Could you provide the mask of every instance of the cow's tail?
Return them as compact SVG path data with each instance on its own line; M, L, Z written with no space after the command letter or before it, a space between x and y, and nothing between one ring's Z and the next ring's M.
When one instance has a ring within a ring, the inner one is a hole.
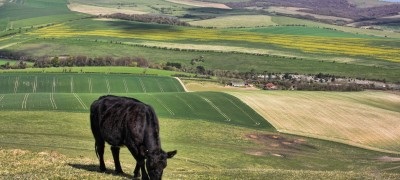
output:
M98 159L99 159L98 148L96 142L95 144L95 152Z

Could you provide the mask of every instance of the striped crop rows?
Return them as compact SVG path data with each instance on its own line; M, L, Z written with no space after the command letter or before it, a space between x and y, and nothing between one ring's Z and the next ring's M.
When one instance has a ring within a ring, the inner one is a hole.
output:
M184 91L179 82L172 78L143 76L121 75L87 75L75 74L71 75L49 74L32 74L28 75L12 74L4 74L0 76L0 93L6 94L11 93L44 93L48 92L55 93L129 93L169 92L180 92Z
M184 92L183 87L176 79L168 77L153 77L126 75L111 75L91 74L87 75L73 74L32 74L28 75L24 74L0 74L0 110L29 110L50 111L55 110L60 111L83 112L88 112L93 101L99 97L106 94L110 94L133 97L153 106L158 116L163 117L186 119L198 119L215 121L221 123L244 126L254 128L273 128L265 120L254 111L238 99L228 94L212 92L202 92L194 93Z

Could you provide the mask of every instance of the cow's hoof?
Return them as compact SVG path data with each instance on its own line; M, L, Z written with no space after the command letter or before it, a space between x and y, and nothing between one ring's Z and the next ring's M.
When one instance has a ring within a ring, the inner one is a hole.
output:
M101 172L105 172L106 170L106 168L104 167L100 167L99 171Z

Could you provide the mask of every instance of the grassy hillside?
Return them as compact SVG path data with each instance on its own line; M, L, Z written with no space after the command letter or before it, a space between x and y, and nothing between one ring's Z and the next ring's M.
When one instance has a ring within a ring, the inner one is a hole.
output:
M0 25L0 32L8 30L23 28L30 28L34 26L44 25L52 23L57 23L64 22L68 20L77 19L85 16L75 13L73 13L67 8L65 0L43 0L27 1L23 0L21 1L13 1L7 2L0 7Z
M169 118L190 119L205 119L222 123L257 128L261 128L274 129L264 119L247 106L237 99L229 95L222 93L207 92L201 93L183 93L184 89L176 79L170 77L156 76L125 75L113 74L58 74L46 73L36 74L32 73L26 74L10 73L0 74L0 110L21 110L25 111L46 110L87 112L92 102L99 97L105 94L113 94L134 97L153 106L158 114Z
M64 24L57 25L37 30L28 34L31 36L43 38L85 38L120 41L124 42L128 41L147 41L178 42L188 44L211 44L213 45L231 43L244 47L254 48L262 46L277 50L286 51L293 51L303 53L310 53L318 55L328 54L340 57L343 56L347 57L373 59L396 62L400 62L398 51L399 45L396 39L363 38L363 36L352 34L351 35L341 32L337 32L330 30L320 30L315 34L316 29L307 27L299 28L293 28L289 27L277 28L271 27L258 30L248 31L234 30L236 31L213 30L177 27L161 25L152 25L121 21L102 21L98 22L91 20L83 20ZM384 48L379 45L385 44ZM254 31L262 33L253 33Z
M203 119L218 123L242 126L252 128L274 129L264 119L247 106L237 99L229 95L222 93L205 92L203 93L169 93L123 94L114 93L112 94L134 97L153 106L158 115L162 117L182 119ZM96 99L105 94L55 93L18 93L16 94L0 94L0 110L11 110L34 111L41 110L79 112L85 112L89 111L90 104Z
M186 92L176 79L169 77L177 72L128 67L66 67L62 68L30 68L22 70L0 70L0 179L131 179L135 161L125 147L121 151L122 166L126 174L119 176L113 174L113 164L110 149L106 147L107 173L99 173L89 121L89 108L91 103L100 96L110 94L133 97L153 106L159 118L162 145L164 150L178 150L177 156L168 161L168 166L164 173L164 179L388 179L400 179L399 131L400 104L399 95L381 92L335 93L324 92L242 91L206 85L190 85L203 92ZM307 20L278 16L253 7L249 9L225 9L207 8L206 2L153 0L121 1L93 0L17 0L5 2L0 8L0 51L4 56L19 57L30 60L40 57L65 56L110 57L141 57L152 63L165 64L170 61L180 63L187 69L203 66L208 70L249 71L253 69L258 72L315 74L320 73L398 82L400 65L400 34L393 31L359 29L325 24ZM81 12L96 11L103 13L117 12L152 13L178 17L195 25L220 28L185 27L95 18L68 10L68 5L81 8ZM368 0L367 4L357 0L352 0L359 7L370 7L372 0ZM243 2L242 0L209 0L216 3ZM206 61L192 65L191 60L200 57ZM209 91L229 89L229 93Z
M3 34L16 33L16 35L0 37L0 49L5 52L17 53L29 56L85 55L92 57L106 56L121 57L125 56L145 58L155 63L178 62L190 67L190 60L200 56L206 57L206 61L201 65L209 69L218 69L246 71L253 69L260 72L266 71L279 73L284 72L310 74L325 73L337 75L373 79L384 79L391 82L398 82L399 56L399 46L398 39L389 34L389 38L378 38L360 34L376 34L384 37L386 31L364 30L330 25L298 19L268 15L259 15L255 18L256 12L241 10L227 10L204 8L191 8L188 12L196 14L202 11L203 15L207 15L218 17L210 20L221 25L237 17L239 22L250 17L254 22L244 21L250 23L262 25L280 25L275 26L227 29L212 29L181 27L114 20L80 19L81 15L70 12L66 13L77 17L70 21L52 15L48 16L51 12L37 13L31 17L41 19L50 25L42 28L32 27L28 22L35 24L40 24L31 19L15 16L15 21L4 15L3 21L13 21L7 26L16 25L20 22L24 29L16 29L3 32ZM1 8L10 16L19 11L10 6L22 8L54 7L54 9L61 8L63 13L68 8L59 1L45 3L41 1L33 1L25 4L7 3ZM100 1L98 5L109 7L115 6L138 8L144 3L146 7L160 8L170 2L158 2L153 6L145 2L130 3L126 1L116 5L111 2ZM186 10L184 6L178 5L171 8ZM80 2L93 6L93 1ZM243 54L232 54L231 52L245 53ZM266 56L255 56L260 53Z
M160 117L161 138L163 149L168 150L178 149L178 155L169 161L164 174L164 179L222 179L243 178L258 179L268 177L276 179L323 178L329 179L366 178L398 178L397 170L398 162L390 162L381 160L386 154L359 149L344 145L300 137L284 135L262 130L257 130L199 120L183 120L171 119ZM0 127L1 136L0 142L2 149L0 153L4 167L1 176L13 178L22 177L41 178L103 178L108 179L130 177L134 166L133 159L127 150L123 148L121 152L122 165L127 175L120 177L96 172L98 167L93 145L94 141L91 135L87 113L73 113L38 111L29 112L13 111L6 111L0 114L0 122L7 125ZM106 146L106 164L109 169L108 173L112 173L113 165L110 150ZM32 169L32 165L38 168Z
M44 73L38 74L33 73L25 74L7 74L0 74L0 84L1 86L0 93L4 94L21 93L138 93L161 92L183 92L184 90L177 80L169 77L165 77L132 75L104 74L48 74Z

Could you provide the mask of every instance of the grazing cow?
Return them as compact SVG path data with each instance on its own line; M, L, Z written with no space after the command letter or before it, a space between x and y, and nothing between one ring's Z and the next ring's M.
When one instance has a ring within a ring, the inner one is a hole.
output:
M177 152L176 150L171 152L166 152L162 150L159 135L159 128L158 119L152 107L132 98L108 95L101 97L93 102L91 106L90 113L91 128L95 139L95 150L100 162L100 171L105 171L106 169L103 157L105 142L110 143L115 166L116 173L123 173L119 159L120 146L126 146L136 160L136 166L134 170L134 178L140 177L140 170L142 174L142 179L161 179L163 170L167 165L167 158L172 158Z

